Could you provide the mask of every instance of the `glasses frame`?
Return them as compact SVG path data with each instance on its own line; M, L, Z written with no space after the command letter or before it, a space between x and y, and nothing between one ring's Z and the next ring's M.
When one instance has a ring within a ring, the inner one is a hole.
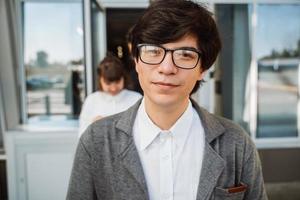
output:
M146 64L153 65L157 65L162 63L165 58L166 54L169 52L171 52L172 61L174 65L178 68L189 70L189 69L193 69L197 66L202 55L202 53L196 49L191 47L182 47L174 49L169 49L164 47L160 45L152 44L142 43L137 45L139 55L138 55L141 61ZM178 51L176 50L187 50L192 51L198 54L198 58L196 63L194 67L190 68L186 68L178 66L174 61L174 55L173 57L174 51ZM141 48L144 46L152 46L162 48L164 50L164 54L161 61L157 63L149 63L144 61L141 57Z

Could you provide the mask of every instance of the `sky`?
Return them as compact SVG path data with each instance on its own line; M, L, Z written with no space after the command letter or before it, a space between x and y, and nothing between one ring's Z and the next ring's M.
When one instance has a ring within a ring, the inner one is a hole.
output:
M256 37L257 41L256 44L257 50L256 48L257 57L259 58L270 54L273 48L280 52L284 49L296 49L297 45L297 41L300 40L300 4L294 5L290 5L272 4L266 5L259 5L257 11L258 16Z
M54 3L44 2L42 3L26 2L24 8L24 28L25 50L25 63L36 59L36 52L42 50L48 52L48 62L57 62L66 63L73 59L77 60L83 57L83 26L82 5L80 2L76 3Z

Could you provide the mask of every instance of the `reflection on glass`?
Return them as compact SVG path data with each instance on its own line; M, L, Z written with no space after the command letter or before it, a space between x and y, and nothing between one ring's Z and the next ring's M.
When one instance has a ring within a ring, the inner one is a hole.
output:
M101 54L100 45L102 45L104 44L101 44L101 40L100 38L103 31L101 25L101 11L95 1L91 1L91 17L92 27L92 31L91 35L92 35L92 56L93 76L93 81L94 79L93 85L94 91L98 89L98 80L97 67L101 60Z
M27 112L28 118L38 117L40 119L49 119L59 115L73 118L77 117L81 109L82 97L84 92L83 85L84 80L83 51L83 33L82 2L56 3L46 3L24 2L24 61L26 74L27 102Z
M258 112L257 137L298 137L298 114L297 112L299 100L298 92L300 53L300 5L280 5L282 4L266 5L258 5L257 15L258 19L256 38L257 36L256 52L258 56Z

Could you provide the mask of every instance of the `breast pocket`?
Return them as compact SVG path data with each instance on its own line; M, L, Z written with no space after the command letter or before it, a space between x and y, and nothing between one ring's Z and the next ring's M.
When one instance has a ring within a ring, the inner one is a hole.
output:
M243 200L244 196L245 190L237 192L233 192L233 193L228 192L228 189L217 187L216 187L214 191L213 197L212 200Z

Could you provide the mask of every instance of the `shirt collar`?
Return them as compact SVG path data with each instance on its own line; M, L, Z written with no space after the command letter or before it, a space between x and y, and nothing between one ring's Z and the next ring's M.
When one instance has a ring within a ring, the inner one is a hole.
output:
M153 123L146 112L145 108L144 97L141 103L137 114L138 120L138 127L140 138L140 150L143 150L147 148L154 140L159 134L161 131L161 129Z
M138 122L138 128L140 137L139 146L139 150L144 150L152 143L162 130L152 122L147 113L146 114L144 99L143 99L138 110L137 116ZM180 117L170 129L172 135L175 140L175 144L179 146L185 145L184 144L189 133L193 118L193 110L191 102L189 101L188 107Z
M170 130L173 136L174 140L175 143L177 147L183 147L188 136L191 131L190 131L192 124L194 116L193 108L191 103L190 100L187 108L185 111L171 128Z
M116 95L112 95L106 92L101 91L102 94L104 99L108 101L119 101L124 98L124 97L126 93L125 90L127 89L122 89L122 91L121 91L117 94Z

